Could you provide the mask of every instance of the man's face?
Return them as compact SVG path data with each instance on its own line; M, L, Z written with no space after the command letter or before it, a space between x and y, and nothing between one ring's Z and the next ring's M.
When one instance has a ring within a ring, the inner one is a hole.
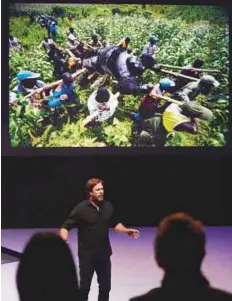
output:
M103 201L104 193L104 189L102 183L99 183L93 187L92 192L90 192L90 198L94 201Z
M208 95L212 90L212 86L208 85L202 85L201 89L201 93L205 95Z
M23 85L27 88L32 88L36 85L37 81L37 79L27 79L23 81Z

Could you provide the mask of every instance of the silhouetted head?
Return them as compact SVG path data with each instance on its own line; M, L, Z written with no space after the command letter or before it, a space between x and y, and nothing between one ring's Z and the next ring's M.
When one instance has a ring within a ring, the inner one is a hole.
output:
M190 216L185 213L181 212L172 214L164 218L160 223L158 227L155 239L154 246L155 252L155 256L157 263L165 272L172 271L178 272L189 271L199 271L205 254L205 235L202 223L197 220L195 220Z
M59 235L51 232L41 232L33 235L29 240L24 248L20 262L17 271L16 279L17 287L21 301L29 301L31 300L36 301L67 300L79 300L78 293L78 284L76 270L71 252L68 246Z

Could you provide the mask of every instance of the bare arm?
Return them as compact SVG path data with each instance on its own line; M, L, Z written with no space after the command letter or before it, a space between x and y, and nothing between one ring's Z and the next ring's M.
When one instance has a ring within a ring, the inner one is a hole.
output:
M120 233L123 234L127 234L127 230L128 230L122 223L118 223L114 228L115 231Z
M67 242L68 238L68 235L69 231L67 229L63 228L61 228L59 233L62 239Z
M118 223L114 228L115 231L122 234L127 234L132 237L136 239L138 238L140 233L139 231L135 229L127 228L121 223Z

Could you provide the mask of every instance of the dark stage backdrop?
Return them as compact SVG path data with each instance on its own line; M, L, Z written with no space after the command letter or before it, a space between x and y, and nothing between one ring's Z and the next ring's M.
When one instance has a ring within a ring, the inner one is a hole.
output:
M227 157L204 156L194 157L173 156L165 157L96 157L92 158L56 157L2 157L2 228L10 228L59 227L76 203L85 198L84 184L91 177L99 177L105 179L105 190L106 198L112 202L122 222L127 225L148 226L156 226L162 217L177 210L183 210L202 220L206 225L232 225L232 216L229 205L230 201L229 172L231 168L231 159Z

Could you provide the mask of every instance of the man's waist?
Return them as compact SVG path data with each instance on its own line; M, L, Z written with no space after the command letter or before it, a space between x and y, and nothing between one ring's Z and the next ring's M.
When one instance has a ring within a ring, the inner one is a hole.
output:
M78 246L78 256L83 257L88 257L101 258L110 257L112 254L112 250L110 245L105 245L107 246L100 246L96 247L96 246L91 248L86 246Z

